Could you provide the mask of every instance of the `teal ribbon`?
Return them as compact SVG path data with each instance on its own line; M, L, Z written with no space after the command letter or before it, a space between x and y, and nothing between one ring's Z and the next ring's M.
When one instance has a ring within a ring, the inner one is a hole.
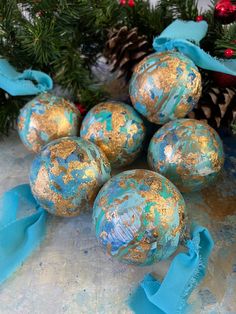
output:
M192 233L192 239L187 242L186 246L188 250L187 252L178 254L173 260L167 274L162 283L157 280L150 274L146 275L138 288L131 297L129 301L129 305L136 314L183 314L188 307L187 302L189 296L192 291L199 283L205 275L209 257L214 246L214 243L209 232L206 228L199 226L195 226Z
M161 313L172 314L183 313L189 295L205 274L205 270L207 266L208 258L213 247L213 241L207 229L198 226L193 230L192 239L187 242L188 253L181 253L175 257L165 278L161 284L150 274L146 276L141 284L130 300L130 305L136 314L156 314ZM0 198L0 283L4 282L24 261L41 242L45 236L46 228L46 212L36 203L28 184L18 186L7 192Z
M26 70L22 73L17 72L14 67L11 66L8 61L4 59L0 59L0 89L4 90L11 95L14 96L33 95L48 91L52 89L53 85L52 79L46 74L42 72L33 70Z
M197 22L191 21L187 21L176 20L165 29L159 36L154 39L153 43L153 47L155 51L160 52L172 50L177 50L184 54L188 57L198 66L204 69L214 71L220 72L236 76L236 60L230 59L218 59L214 58L207 53L198 46L201 39L203 39L207 33L208 25L205 21Z
M7 192L0 198L0 283L6 280L22 263L41 242L45 236L46 224L46 213L42 208L38 206L32 195L29 185L26 184L18 186Z

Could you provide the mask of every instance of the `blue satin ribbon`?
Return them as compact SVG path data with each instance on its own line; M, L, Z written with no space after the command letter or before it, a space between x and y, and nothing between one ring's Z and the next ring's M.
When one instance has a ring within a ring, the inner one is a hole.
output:
M204 69L214 71L220 72L236 76L236 60L230 59L218 59L214 58L207 53L198 46L200 40L204 38L207 32L208 24L204 21L198 22L190 21L186 21L176 20L165 29L159 36L154 39L153 43L153 47L155 51L160 52L172 50L177 50L184 54L188 57L198 66ZM194 43L190 42L193 41Z
M38 206L32 195L29 185L25 184L26 185L21 185L14 188L5 193L0 199L0 283L6 280L22 263L40 243L43 239L45 235L46 225L46 213L42 208Z
M46 74L42 72L33 70L26 70L22 73L17 72L14 67L11 66L8 61L4 59L0 59L0 89L4 90L8 93L13 96L34 95L51 90L53 86L52 79Z
M188 250L186 253L180 253L174 258L168 271L162 283L157 280L150 274L146 275L138 288L131 297L129 301L129 305L136 314L184 314L188 307L187 302L189 296L192 291L199 283L205 275L209 257L214 246L214 243L209 232L206 228L199 226L195 226L192 233L192 239L187 242L186 246Z

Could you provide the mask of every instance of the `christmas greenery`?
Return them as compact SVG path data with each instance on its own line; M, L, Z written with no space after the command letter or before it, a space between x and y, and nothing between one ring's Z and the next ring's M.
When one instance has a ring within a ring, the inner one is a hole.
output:
M129 28L137 27L140 35L146 35L151 47L153 37L157 35L175 19L180 18L186 20L194 19L202 13L198 11L197 0L160 0L155 6L151 6L149 1L136 0L134 6L126 5L122 6L119 1L111 0L6 0L0 2L0 40L1 56L5 58L19 70L30 68L43 71L51 75L55 83L68 90L73 95L73 99L88 107L94 105L106 96L102 89L95 88L96 84L91 73L91 67L103 51L109 30L113 28L118 28L125 25ZM229 26L223 26L214 19L214 3L203 16L209 24L209 34L203 42L204 49L215 56L222 57L226 48L235 48L235 38L236 28L235 23ZM5 133L12 124L25 99L7 96L1 90L0 97L0 132Z

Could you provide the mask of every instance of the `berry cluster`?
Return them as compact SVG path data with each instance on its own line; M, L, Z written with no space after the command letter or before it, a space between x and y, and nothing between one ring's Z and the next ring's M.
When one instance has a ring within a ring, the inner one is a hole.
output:
M120 5L124 6L124 5L128 4L129 7L134 7L135 5L135 1L133 0L128 0L128 3L127 0L120 0Z

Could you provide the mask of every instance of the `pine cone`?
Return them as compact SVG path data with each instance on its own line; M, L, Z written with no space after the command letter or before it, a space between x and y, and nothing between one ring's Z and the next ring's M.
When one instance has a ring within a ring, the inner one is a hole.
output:
M210 86L210 87L203 89L203 93L196 108L191 112L188 115L189 118L194 118L200 120L204 120L215 129L224 128L230 129L231 125L235 123L236 117L236 88L222 88L214 87Z
M108 37L104 51L104 55L112 67L112 72L117 71L117 78L125 77L128 81L130 79L134 66L146 56L152 52L151 46L147 40L147 36L143 35L142 36L138 35L138 28L133 28L129 30L126 25L118 29L113 29L109 32Z

